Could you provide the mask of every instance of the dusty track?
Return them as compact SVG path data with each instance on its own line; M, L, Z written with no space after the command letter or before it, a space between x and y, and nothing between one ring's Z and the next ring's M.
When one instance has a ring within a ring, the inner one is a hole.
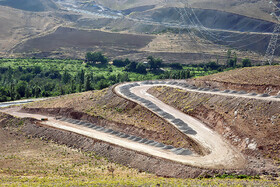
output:
M141 84L130 89L131 92L140 97L150 101L163 110L173 115L174 117L182 120L189 125L197 133L193 135L189 134L188 136L198 143L202 148L206 154L202 156L194 154L185 156L181 155L177 155L170 151L155 147L131 141L127 139L123 139L113 135L108 134L84 127L60 121L48 116L42 115L31 114L19 112L19 108L14 108L4 109L3 112L19 117L32 117L40 120L41 118L48 117L50 120L42 124L55 128L69 131L116 145L147 154L165 159L200 168L231 169L240 169L246 166L246 162L245 158L218 134L199 121L183 113L164 103L147 93L147 90L156 85L149 85ZM245 95L232 94L217 92L203 91L195 90L174 85L167 85L193 92L202 92L210 94L229 95L237 97L243 97L270 100L275 100L279 101L279 98L264 97L260 97ZM117 94L141 105L144 105L138 101L127 97L120 92L120 87L124 85L129 85L128 84L117 85L114 90ZM155 86L166 86L166 84L158 84ZM172 122L170 120L166 119L167 121Z

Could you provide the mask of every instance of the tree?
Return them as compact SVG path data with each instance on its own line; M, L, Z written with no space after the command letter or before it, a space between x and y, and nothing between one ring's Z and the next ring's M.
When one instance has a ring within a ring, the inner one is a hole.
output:
M37 85L32 88L32 92L33 96L35 96L37 98L40 96L41 92L40 86L39 88Z
M205 65L212 70L216 70L221 66L215 62L210 62Z
M86 59L88 62L88 64L92 65L98 63L96 62L100 62L102 64L107 64L108 62L107 56L106 58L101 52L87 52L86 55Z
M82 68L81 70L78 74L79 82L80 84L84 84L85 76L84 70Z
M61 79L61 75L59 71L57 70L51 70L50 69L49 74L48 76L52 79Z
M97 89L101 90L102 89L106 88L110 85L107 80L104 79L100 80L97 84Z
M177 63L173 63L171 64L170 65L170 66L172 69L181 70L183 69L183 66L181 64Z
M35 66L33 67L33 71L35 74L39 74L42 70L40 66Z
M116 82L124 82L129 81L128 73L123 73L121 74L117 74L116 78Z
M71 79L71 76L65 69L62 76L62 80L64 84L65 84L69 83Z
M70 91L71 93L75 93L76 89L75 81L73 79L71 80Z
M246 58L247 59L243 59L242 62L243 67L251 67L252 65L250 59Z
M234 67L236 67L237 63L237 55L235 51L234 54L233 63L234 61Z
M26 86L25 93L25 97L28 98L30 97L32 93L31 92L28 86Z
M137 63L133 61L125 67L124 71L132 72L136 72L136 69Z
M229 50L227 52L227 67L234 67L235 68L237 64L237 56L235 52L234 53L233 52L234 56L235 57L231 58L232 52L233 51Z
M64 95L65 93L65 91L62 85L60 85L60 95Z
M16 92L21 96L19 97L24 97L25 96L26 86L27 88L27 83L24 81L20 81L16 86Z
M114 60L113 61L113 65L117 67L124 67L130 63L130 60L129 59L125 59L124 61L121 59L116 59Z
M161 68L162 64L162 60L159 58L155 58L151 56L150 55L147 59L149 60L149 66L151 71L155 71Z
M87 91L92 90L91 83L91 76L89 75L86 76L85 85L85 91Z
M232 53L230 49L227 51L227 60L229 61L231 58L231 53Z
M3 87L0 87L0 102L4 102L8 100L7 96L8 94L7 90Z
M136 67L136 72L142 74L146 74L147 73L146 68L146 66L142 63L138 63Z

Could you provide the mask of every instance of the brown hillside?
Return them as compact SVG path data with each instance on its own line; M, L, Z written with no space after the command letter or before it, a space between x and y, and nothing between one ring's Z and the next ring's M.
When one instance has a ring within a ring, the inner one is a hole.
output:
M190 7L198 8L218 10L235 13L242 15L259 19L270 20L271 22L272 18L269 14L271 10L271 6L269 6L269 1L263 0L234 0L229 1L221 0L196 0L180 1L174 0L170 1L156 0L121 0L117 1L113 0L96 0L96 2L108 7L115 9L123 10L128 9L134 9L145 6L150 5L156 5L156 7L169 6L173 7L174 6L184 6L184 2L188 3Z
M269 66L259 67L245 68L233 70L221 73L219 73L195 79L196 85L206 86L219 87L222 89L232 89L252 91L262 93L264 92L272 94L272 95L279 94L280 88L280 65L276 66Z
M48 13L41 13L25 12L20 10L14 9L8 7L0 6L0 56L2 51L4 53L13 48L17 44L31 37L33 37L39 34L50 31L58 25L60 24L60 20L56 18Z

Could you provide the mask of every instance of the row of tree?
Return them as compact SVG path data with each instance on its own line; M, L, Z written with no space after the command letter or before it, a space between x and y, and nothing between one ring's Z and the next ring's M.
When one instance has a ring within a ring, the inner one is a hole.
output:
M72 74L67 71L60 72L54 69L46 70L34 66L23 69L21 66L16 69L8 68L0 68L0 84L1 82L0 91L0 102L8 101L13 100L18 100L22 98L39 97L44 97L55 96L72 93L91 90L96 89L102 89L119 82L129 81L128 73L123 73L113 74L107 77L103 75L95 75L94 72L86 73L84 69L82 69L77 72Z
M147 58L148 62L146 63L138 63L140 62L131 61L128 59L122 60L124 59L117 59L113 60L113 65L119 67L125 67L125 71L131 72L135 72L143 74L147 74L147 70L154 72L158 71L164 66L168 66L172 68L173 69L182 70L183 68L182 64L178 63L166 64L165 65L162 63L162 59L150 56ZM221 71L227 68L232 68L249 67L253 66L249 58L242 59L242 60L241 64L237 64L237 55L236 53L231 51L232 50L228 50L227 52L227 56L226 65L217 63L219 62L214 62L202 63L198 65L202 67L206 70L206 69L213 70L217 70ZM103 64L103 65L108 63L108 58L104 56L101 52L88 52L86 55L86 60L89 65Z
M0 61L0 101L18 100L22 98L37 97L47 97L97 89L102 89L114 84L121 82L130 81L129 76L134 76L133 80L148 80L151 76L161 79L186 79L196 75L194 72L189 70L184 70L183 65L177 63L167 64L163 64L161 59L150 56L147 58L147 62L138 62L127 59L117 59L113 60L113 65L122 68L124 72L113 72L114 67L108 64L108 58L100 52L90 52L86 54L86 61L87 65L83 67L82 62L76 62L76 68L71 67L70 70L58 70L56 63L52 66L42 63L38 65L40 63L31 61L28 66L21 65L18 61L15 66L13 63L11 67L2 66ZM233 55L229 50L228 55L227 63L223 65L213 62L197 64L190 66L197 67L205 72L212 71L222 71L227 68L247 67L252 65L250 59L243 59L241 65L237 63L237 58L235 52ZM104 69L106 74L97 73L93 71L94 68L89 66L98 66L102 66L98 68Z

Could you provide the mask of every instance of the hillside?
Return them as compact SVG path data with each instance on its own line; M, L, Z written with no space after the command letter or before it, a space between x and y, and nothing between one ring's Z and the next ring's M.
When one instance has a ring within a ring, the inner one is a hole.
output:
M245 90L253 92L254 91L260 93L269 93L273 95L279 94L280 86L280 66L262 66L264 67L259 67L245 68L233 70L221 73L211 75L198 78L195 81L197 85L206 86L218 87L222 89L230 89Z
M1 0L0 3L0 5L4 6L8 6L17 9L25 10L26 11L39 12L51 10L57 9L58 8L55 3L51 0Z
M185 9L182 3L175 1L164 2L156 0L152 1L113 1L109 0L103 1L86 1L82 0L72 1L64 0L60 1L26 0L11 1L7 0L0 0L0 7L0 23L4 26L0 28L0 55L10 57L24 57L77 58L83 58L86 51L91 50L102 50L110 56L116 56L120 58L130 58L144 61L143 56L159 56L166 62L175 62L187 64L219 60L225 62L226 52L229 48L235 49L239 59L250 57L254 63L259 63L263 58L261 57L266 50L271 37L267 33L273 30L275 20L271 16L272 7L268 6L265 0L252 1L208 1L204 0L196 1L189 1L189 6L194 9ZM140 39L133 40L129 37L123 37L122 33L140 35L144 42ZM96 31L92 30L98 30L103 32L103 36L95 37ZM61 34L61 29L55 30L61 26L65 29L66 35ZM124 38L116 44L115 40L119 37ZM112 32L116 35L103 38ZM275 49L277 55L280 49ZM274 61L280 61L276 57ZM146 38L154 39L150 41ZM130 46L132 42L134 46Z
M148 92L165 103L201 121L213 131L221 136L224 141L228 143L242 154L247 161L246 166L239 170L231 170L229 174L243 174L253 176L260 175L263 177L271 176L275 181L279 174L279 167L280 161L279 154L279 139L280 125L279 101L275 100L249 98L245 97L237 97L230 95L225 96L217 94L202 93L164 86L159 87L155 85ZM159 115L153 113L148 109L118 95L113 86L106 89L98 91L92 91L62 96L25 105L21 110L23 115L33 115L40 114L58 119L63 117L86 121L108 129L159 142L178 148L182 147L190 150L199 156L209 154L189 136L184 135L170 123ZM159 176L174 177L186 177L211 176L219 174L224 174L228 172L224 170L212 170L181 165L145 155L137 153L125 148L124 149L114 145L109 145L99 140L95 140L91 143L92 139L88 139L81 135L47 126L37 121L19 128L28 135L54 141L60 144L65 144L71 147L80 148L85 151L90 150L95 152L115 162L150 172L155 173ZM254 68L245 68L237 71L254 71ZM20 108L9 108L1 111L17 110ZM2 121L6 122L9 116L2 116ZM8 121L12 123L20 123L10 120ZM197 80L187 80L194 83ZM263 69L256 72L265 72ZM272 83L275 78L270 78ZM257 67L265 69L268 67ZM241 78L239 82L245 81Z
M278 20L273 15L273 5L267 0L90 0L0 0L0 185L31 186L204 186L278 186L280 181L280 48L276 47L274 60L271 66L259 66L268 60L265 55ZM250 59L250 66L244 63L243 59ZM280 0L272 0L279 8Z
M10 8L11 7L0 6L0 26L1 24L0 31L0 55L5 54L15 46L19 43L23 42L27 39L36 36L40 34L47 33L51 31L59 25L61 24L61 20L54 17L54 15L43 13L27 12L16 9Z
M96 2L113 9L117 9L121 10L132 9L137 10L149 5L154 5L157 7L181 7L186 5L187 4L193 8L197 8L217 10L234 13L254 18L262 19L267 20L272 20L271 16L268 15L271 10L271 8L266 0L258 0L254 1L246 0L234 0L230 1L218 0L188 0L184 5L184 1L179 1L173 0L175 1L152 0L136 0L132 1L126 0L117 1L111 0L97 0ZM154 7L150 7L150 9L152 8Z
M10 116L0 114L0 140L2 145L0 148L0 162L1 168L0 177L1 185L32 186L89 186L87 185L96 186L158 186L158 184L163 184L169 186L187 186L191 185L195 186L206 185L234 185L232 186L241 185L273 186L277 185L277 181L238 179L184 179L164 178L151 174L143 172L117 164L110 162L106 158L99 156L92 152L82 152L78 149L69 147L64 145L59 145L52 141L44 140L26 135L27 130L31 127L29 120L24 120L14 119ZM81 137L77 140L87 140ZM88 143L93 140L87 139Z

